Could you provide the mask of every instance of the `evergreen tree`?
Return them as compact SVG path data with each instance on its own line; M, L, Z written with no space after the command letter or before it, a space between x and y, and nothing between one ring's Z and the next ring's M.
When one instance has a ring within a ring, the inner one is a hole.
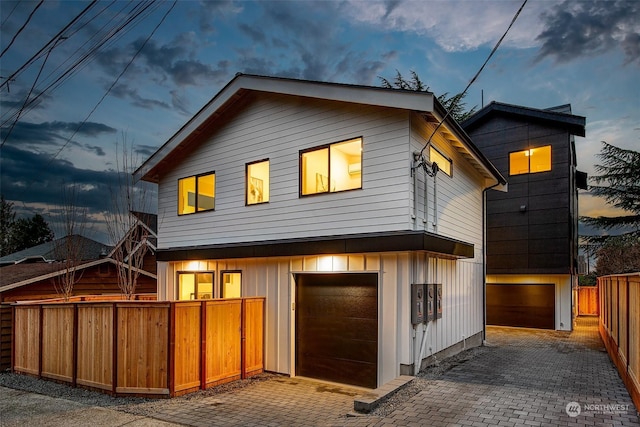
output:
M15 222L16 214L13 209L13 203L5 201L4 195L0 195L0 256L4 256L14 252L12 249L12 232Z
M45 219L39 214L35 214L32 218L21 218L16 220L12 228L11 236L12 246L12 251L9 253L15 252L35 246L53 240L54 234Z
M448 92L437 97L438 100L449 113L450 116L460 123L468 118L476 112L476 106L466 111L466 103L463 101L467 94L460 93L452 97L448 97ZM396 70L396 75L392 82L383 77L379 77L382 87L415 91L429 91L429 87L423 83L415 71L411 70L411 78L408 80L403 77L400 71Z

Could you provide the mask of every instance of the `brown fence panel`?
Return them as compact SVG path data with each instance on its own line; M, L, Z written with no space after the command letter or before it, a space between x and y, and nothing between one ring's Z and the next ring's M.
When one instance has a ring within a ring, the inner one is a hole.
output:
M67 382L73 382L74 360L73 352L74 348L74 306L71 304L58 304L54 305L44 305L42 312L42 355L41 376Z
M113 382L113 304L107 303L103 304L78 304L77 364L77 384L101 389L112 390Z
M12 322L12 310L10 305L6 304L0 304L0 371L4 371L6 369L11 367L11 352Z
M598 315L599 311L598 292L598 288L595 286L590 286L586 287L578 287L578 315Z
M635 390L635 401L636 408L640 408L640 275L629 277L629 299L628 303L629 311L629 329L628 333L629 341L629 351L628 355L629 367L629 376Z
M14 371L19 372L39 375L40 371L40 313L41 315L40 306L14 306L13 351L14 352L13 367Z
M161 304L149 304L118 302L116 306L116 312L117 336L115 341L117 346L114 350L116 354L116 376L117 380L116 393L141 394L169 394L168 381L168 347L169 303Z
M243 351L244 367L243 377L248 377L263 372L264 365L263 361L264 351L264 298L247 298L243 300L244 307L243 312Z
M617 368L636 406L640 408L640 273L615 276L607 276L598 278L598 285L603 309L600 314L599 327L600 333L609 355Z
M205 306L206 314L205 337L205 382L207 387L242 378L241 377L241 327L242 299L207 301Z
M200 359L201 353L200 349L201 343L200 335L201 329L201 302L175 302L174 315L175 316L172 320L174 323L174 362L173 375L174 387L173 392L178 395L200 388L200 369L201 363Z

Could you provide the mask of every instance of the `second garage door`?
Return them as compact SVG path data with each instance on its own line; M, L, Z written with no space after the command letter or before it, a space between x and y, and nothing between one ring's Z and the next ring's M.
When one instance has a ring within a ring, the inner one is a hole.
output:
M372 388L377 387L378 312L377 284L378 280L377 274L363 273L351 274L296 274L296 375Z
M550 329L555 329L555 284L487 284L487 324L494 325Z

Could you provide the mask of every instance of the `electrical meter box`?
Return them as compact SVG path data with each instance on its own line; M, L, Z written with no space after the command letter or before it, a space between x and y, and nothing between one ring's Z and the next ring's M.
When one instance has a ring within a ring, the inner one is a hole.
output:
M411 284L411 302L412 306L411 311L412 324L415 325L426 322L425 301L426 285L422 284Z
M435 299L435 318L438 319L442 318L442 293L443 291L442 284L436 284L432 285L434 289Z
M435 315L435 290L432 284L425 284L427 294L426 299L427 321L433 321L435 318L434 313Z

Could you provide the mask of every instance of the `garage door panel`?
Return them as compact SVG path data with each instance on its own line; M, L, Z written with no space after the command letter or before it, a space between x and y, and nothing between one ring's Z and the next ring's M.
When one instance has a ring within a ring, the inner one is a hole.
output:
M491 325L524 327L550 329L555 329L555 286L551 284L487 284L487 323Z
M338 338L334 338L329 341L322 342L313 340L307 340L297 349L304 358L315 357L331 358L365 362L370 363L375 363L377 359L377 341L355 340L349 340Z
M308 336L315 337L315 340L324 342L334 336L339 336L346 339L367 340L376 341L378 336L378 327L376 319L346 318L308 318L298 326L298 334Z
M377 363L368 363L351 360L344 360L314 356L309 356L308 360L305 366L309 366L313 368L302 367L298 369L298 375L330 381L372 388L376 388L377 367Z
M375 388L377 383L378 321L377 274L302 274L296 276L296 374L326 380Z

